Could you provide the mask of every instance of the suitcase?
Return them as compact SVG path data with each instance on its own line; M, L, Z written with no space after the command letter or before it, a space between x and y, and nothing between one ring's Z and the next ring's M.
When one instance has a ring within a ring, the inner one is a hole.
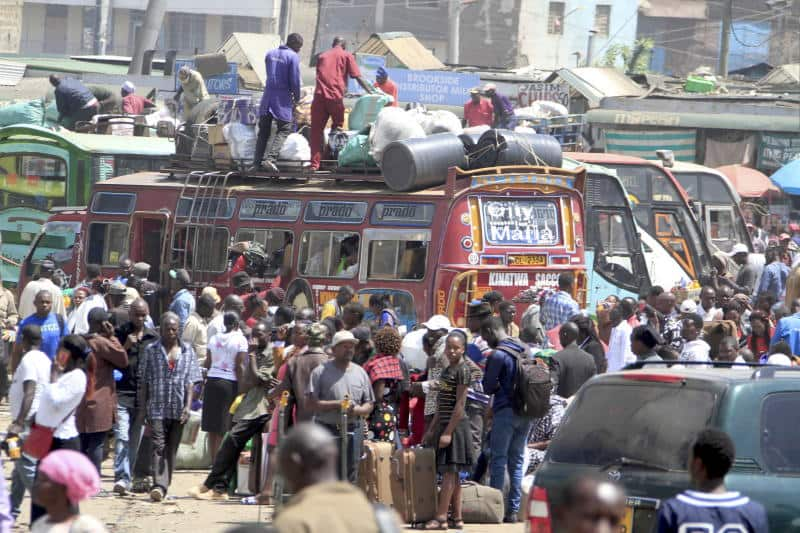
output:
M396 451L392 456L391 467L391 488L393 505L395 509L405 522L413 525L426 522L435 518L438 495L436 480L437 475L435 450L430 448L411 448Z
M461 485L462 516L465 523L490 524L497 524L502 523L504 516L504 501L502 492L491 487L472 482L468 482Z
M392 506L392 492L390 482L391 462L393 447L392 443L386 442L378 442L364 441L364 455L359 463L358 482L359 487L365 492L369 500L374 503L380 503L388 506Z

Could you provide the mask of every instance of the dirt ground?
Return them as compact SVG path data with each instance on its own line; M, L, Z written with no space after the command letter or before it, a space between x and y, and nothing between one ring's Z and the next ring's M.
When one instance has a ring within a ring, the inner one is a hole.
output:
M223 532L237 525L258 523L269 524L272 516L272 506L243 506L236 498L226 502L211 502L194 500L186 496L188 489L202 482L208 471L176 471L168 498L162 503L151 503L146 495L117 496L112 494L113 478L112 460L108 460L103 465L102 487L109 494L95 497L81 505L81 511L102 520L110 532L126 533L145 532L197 533L198 529L204 533L214 533ZM523 533L523 524L510 525L467 525L464 531L468 533ZM15 530L26 532L29 526L30 498L27 494ZM8 407L4 404L0 408L0 431L4 432L9 423ZM7 492L10 487L10 475L12 464L4 454L3 461Z

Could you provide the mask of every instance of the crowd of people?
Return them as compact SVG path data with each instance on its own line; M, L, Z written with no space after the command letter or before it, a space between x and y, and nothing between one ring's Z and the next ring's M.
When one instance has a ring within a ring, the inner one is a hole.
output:
M98 265L86 265L87 278L64 290L51 261L41 261L38 277L22 289L18 306L9 290L0 293L4 347L10 341L11 384L0 393L9 397L12 421L6 439L20 439L23 453L14 466L9 501L10 516L18 517L25 492L40 486L44 478L56 479L43 469L56 450L79 451L99 476L107 436L114 434L114 493L146 492L155 503L167 497L184 426L199 407L201 429L207 433L212 466L204 482L190 491L192 498L227 501L229 485L242 451L252 437L268 431L269 467L258 494L242 503L267 504L284 495L272 493L282 442L291 426L307 427L301 440L319 441L322 429L339 444L348 443L336 465L338 479L356 483L365 440L390 442L398 448L421 445L435 448L442 489L436 516L425 525L428 530L462 526L460 482L467 478L505 491L505 523L519 522L523 479L540 465L571 398L593 375L620 370L637 361L666 361L670 366L717 362L793 365L800 350L800 273L791 273L779 248L768 248L766 266L753 264L746 247L736 246L728 259L740 268L735 276L726 275L721 257L714 280L701 288L696 301L677 290L652 287L638 299L607 297L590 317L573 298L575 280L570 272L559 275L558 290L545 292L517 318L517 306L494 290L469 303L463 328L455 327L445 315L432 315L407 334L388 294L372 293L365 307L352 287L342 286L336 296L316 309L291 307L280 287L257 289L245 272L238 272L234 291L222 298L213 286L199 287L184 269L170 271L169 288L148 279L150 266L123 258L115 278L102 278ZM549 374L549 392L543 410L534 417L520 411L517 381L526 360ZM75 513L51 514L44 498L34 497L32 504L33 529L63 519L75 520ZM680 520L679 507L673 507L669 521ZM148 446L143 446L143 428L148 428Z

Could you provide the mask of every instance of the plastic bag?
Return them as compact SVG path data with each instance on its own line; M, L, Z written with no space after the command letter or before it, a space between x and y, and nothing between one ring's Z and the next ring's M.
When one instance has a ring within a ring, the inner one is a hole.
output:
M365 95L358 98L349 115L348 122L348 129L353 130L360 130L369 123L374 122L377 116L384 107L392 102L392 97L383 93Z
M343 149L339 152L338 161L338 165L341 167L365 166L376 167L377 163L370 154L369 136L365 134L360 134L352 136Z
M184 444L179 444L175 462L175 469L180 470L190 470L207 469L211 466L212 462L211 454L208 445L208 437L207 433L200 430L196 438L194 445Z
M310 148L308 141L304 136L298 133L291 133L286 139L279 151L279 160L298 161L308 161L311 159Z
M426 137L425 132L412 114L396 107L386 107L379 113L375 123L370 132L369 140L371 149L370 154L380 166L383 151L390 142L401 140Z
M16 124L27 124L42 125L44 120L44 106L41 100L32 100L27 102L19 102L0 108L0 126L8 126Z
M458 135L462 134L464 130L462 126L461 121L454 113L446 110L436 110L429 112L420 112L416 110L412 113L427 135L439 133L445 133L449 132Z
M234 122L223 126L223 135L230 146L231 152L231 157L235 160L252 160L254 157L255 147L257 138L254 127L242 124L238 122Z

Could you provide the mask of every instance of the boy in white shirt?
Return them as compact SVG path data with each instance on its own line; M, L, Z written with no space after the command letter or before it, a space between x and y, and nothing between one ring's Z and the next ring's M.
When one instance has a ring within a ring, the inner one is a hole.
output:
M702 332L703 324L703 318L699 315L695 314L683 319L682 324L681 335L685 342L680 355L680 361L696 361L701 362L710 361L710 346L703 340L699 338Z

